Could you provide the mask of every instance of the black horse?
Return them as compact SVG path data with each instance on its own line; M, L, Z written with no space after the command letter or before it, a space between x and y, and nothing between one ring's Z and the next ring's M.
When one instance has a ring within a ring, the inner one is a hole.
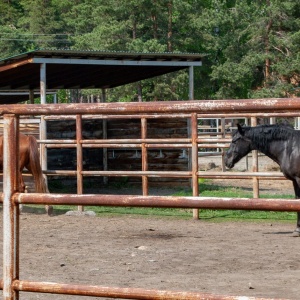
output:
M257 150L263 153L274 161L280 166L281 170L286 178L292 181L295 193L295 198L299 200L300 196L300 131L294 130L292 126L281 124L274 125L264 125L253 127L243 126L237 125L238 129L234 131L232 141L228 150L225 155L225 163L226 167L231 168L241 159L253 150ZM300 211L297 214L297 227L292 236L300 236Z

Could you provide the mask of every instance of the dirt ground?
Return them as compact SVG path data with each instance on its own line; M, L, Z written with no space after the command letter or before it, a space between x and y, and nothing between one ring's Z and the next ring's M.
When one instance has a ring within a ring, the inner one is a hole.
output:
M300 238L291 237L295 224L290 222L279 222L261 221L255 222L204 220L180 219L172 217L134 216L103 216L99 217L58 215L50 217L32 213L22 213L21 218L21 233L20 278L25 280L97 285L119 287L128 287L180 291L193 291L202 293L270 298L299 299L300 262L297 258ZM20 300L81 299L101 299L97 298L41 294L21 293ZM274 192L291 191L291 182L285 181L266 182L262 188ZM231 181L217 182L221 184L242 186L251 190L251 181ZM2 227L2 212L1 214L0 227ZM0 245L0 254L2 254L2 245Z
M297 257L300 239L291 237L293 224L262 222L257 223L245 222L223 222L186 220L167 217L162 218L129 216L111 217L107 216L99 217L72 217L64 215L49 217L43 215L21 214L21 249L20 278L26 280L100 285L102 286L135 287L151 289L191 291L206 293L272 298L299 299L300 262ZM78 297L42 294L21 293L21 300L45 299L83 299ZM87 297L85 299L96 299Z

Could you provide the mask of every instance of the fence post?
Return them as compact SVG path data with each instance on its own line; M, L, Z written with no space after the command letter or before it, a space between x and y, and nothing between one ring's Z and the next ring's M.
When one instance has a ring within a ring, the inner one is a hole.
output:
M253 150L252 153L252 172L258 172L258 152L257 150ZM259 179L256 177L254 177L253 180L253 197L255 198L259 198ZM251 126L257 126L257 118L255 117L251 117Z
M142 158L142 171L148 171L148 153L145 142L142 142L141 148ZM142 191L144 196L148 196L149 192L148 177L144 175L142 177ZM142 119L141 117L141 137L142 139L146 139L147 137L147 119L143 117Z
M82 174L83 168L83 152L81 140L82 140L82 116L80 115L76 115L76 140L77 146L76 144L77 162L77 194L83 194L83 178ZM79 206L78 207L78 211L83 212L84 208L85 207L81 205Z
M19 189L19 181L17 167L18 169L18 153L19 149L18 144L18 119L15 115L9 114L4 116L3 153L4 157L3 164L3 241L3 300L18 300L19 298L18 292L15 292L12 285L14 280L19 278L19 254L18 256L19 248L19 206L14 203L11 196Z
M198 174L198 145L197 141L198 135L198 122L197 113L192 113L191 118L191 123L190 121L191 127L191 134L192 146L191 153L192 173L192 184L193 196L199 196ZM199 219L199 209L193 209L193 219Z
M105 148L102 149L103 153L103 170L106 171L108 170L108 148L103 147ZM102 137L103 139L107 139L108 135L107 128L107 124L108 120L104 119L102 120L103 132ZM104 103L106 102L106 89L102 89L101 101L99 102ZM108 184L108 178L109 177L105 176L103 178L103 184L106 185Z

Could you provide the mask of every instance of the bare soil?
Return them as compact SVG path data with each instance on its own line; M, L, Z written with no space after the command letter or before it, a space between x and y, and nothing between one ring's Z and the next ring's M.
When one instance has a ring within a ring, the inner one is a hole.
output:
M120 287L134 287L151 289L191 291L206 293L272 298L299 299L300 262L297 258L300 239L291 237L293 224L276 222L223 222L186 220L167 217L162 218L129 216L73 217L63 215L50 217L43 215L21 214L21 266L20 278L26 280L98 285ZM46 299L83 299L78 297L42 294L21 293L21 300Z
M297 258L300 238L291 237L295 224L290 222L278 222L262 221L254 222L203 220L181 219L172 217L134 216L105 216L97 217L56 215L51 217L32 213L22 213L20 223L21 231L20 278L25 280L97 285L119 287L128 287L180 291L193 291L202 293L270 298L299 299L300 262ZM97 298L43 294L21 293L20 300L81 299L101 299ZM275 192L288 191L292 193L290 182L285 181L264 182L264 189ZM233 185L250 189L252 181L218 181L218 184ZM154 190L150 193L167 193L171 190ZM130 193L135 191L119 189L119 193ZM0 219L0 231L2 226L2 212ZM0 255L3 249L0 244Z

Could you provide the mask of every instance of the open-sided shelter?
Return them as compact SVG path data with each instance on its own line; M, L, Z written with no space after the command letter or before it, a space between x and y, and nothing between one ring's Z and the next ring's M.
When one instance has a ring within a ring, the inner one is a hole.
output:
M46 103L46 93L48 90L69 89L80 89L91 88L104 89L111 88L131 83L180 70L189 68L190 82L189 98L193 99L193 67L202 65L202 59L203 55L198 54L170 53L138 53L116 52L88 51L66 50L37 50L7 58L0 61L0 104L7 104L21 102L33 97L36 92L40 92L41 103ZM27 95L24 91L28 91Z

